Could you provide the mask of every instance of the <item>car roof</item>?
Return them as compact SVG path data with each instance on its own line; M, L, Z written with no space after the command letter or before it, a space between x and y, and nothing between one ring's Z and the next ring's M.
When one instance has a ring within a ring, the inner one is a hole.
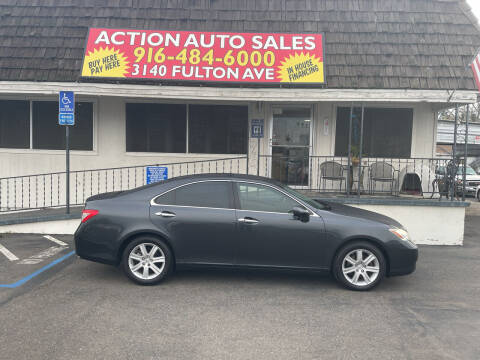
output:
M188 175L175 177L162 181L162 183L166 183L175 181L186 180L207 180L211 179L214 180L221 179L236 180L234 179L241 180L252 180L266 182L274 184L282 184L277 181L270 178L253 175L240 174L230 173L205 173L207 174L202 174Z
M158 187L162 187L175 184L185 184L191 181L195 181L202 180L200 181L215 180L241 180L262 182L272 184L272 185L283 186L281 182L274 180L270 178L253 175L240 174L226 173L208 173L206 174L201 174L187 175L175 177L158 182L138 187L130 190L124 191L125 194L130 193L151 189Z

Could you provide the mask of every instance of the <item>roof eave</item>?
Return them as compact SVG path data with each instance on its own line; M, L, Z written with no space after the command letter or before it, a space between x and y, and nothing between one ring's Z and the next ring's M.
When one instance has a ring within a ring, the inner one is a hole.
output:
M159 86L128 84L49 82L6 81L0 81L0 96L25 95L37 95L58 96L59 91L64 90L75 91L76 95L99 97L100 96L129 98L160 99L177 99L207 101L221 101L250 102L255 101L292 103L313 102L394 102L459 103L473 103L477 102L478 91L470 90L425 90L403 89L340 89L318 88L241 88L207 87L199 88L195 86Z

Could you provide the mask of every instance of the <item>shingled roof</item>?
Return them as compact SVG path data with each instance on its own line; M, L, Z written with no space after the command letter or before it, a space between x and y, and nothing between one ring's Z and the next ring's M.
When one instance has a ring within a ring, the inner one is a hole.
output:
M480 46L480 31L464 0L82 0L0 0L0 80L29 81L87 81L80 78L81 63L88 27L189 30L205 31L325 33L327 88L450 89L476 89L471 74L466 68Z

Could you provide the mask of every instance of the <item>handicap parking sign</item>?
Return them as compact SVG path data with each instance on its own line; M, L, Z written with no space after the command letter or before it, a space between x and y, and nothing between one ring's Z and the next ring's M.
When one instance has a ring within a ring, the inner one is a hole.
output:
M74 93L71 91L60 91L59 94L59 118L58 116L59 125L74 125L75 102L74 97Z

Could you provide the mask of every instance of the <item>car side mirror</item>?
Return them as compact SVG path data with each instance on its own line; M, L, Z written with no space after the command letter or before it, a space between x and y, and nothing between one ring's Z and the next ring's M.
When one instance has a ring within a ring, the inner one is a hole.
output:
M292 214L293 212L293 216L294 218L303 222L308 222L310 217L310 215L309 211L303 208L299 207L294 207L291 211Z

